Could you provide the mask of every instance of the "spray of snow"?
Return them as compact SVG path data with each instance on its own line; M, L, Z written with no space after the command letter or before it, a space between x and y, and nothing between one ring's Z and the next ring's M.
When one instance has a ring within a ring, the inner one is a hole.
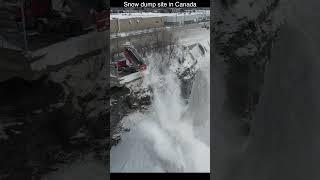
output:
M110 162L111 172L209 172L210 166L210 160L209 129L210 125L209 110L209 51L203 59L198 59L198 64L199 68L196 75L190 99L189 104L185 104L181 96L180 80L178 79L176 71L178 67L175 60L168 58L163 58L163 55L153 55L148 67L149 74L144 79L143 86L148 86L152 88L153 96L152 104L147 112L136 112L124 118L122 121L131 130L122 135L122 139L118 145L112 147L110 154Z

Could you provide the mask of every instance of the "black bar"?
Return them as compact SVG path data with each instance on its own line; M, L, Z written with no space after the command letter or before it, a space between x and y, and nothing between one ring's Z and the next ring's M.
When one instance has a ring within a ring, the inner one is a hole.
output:
M110 6L113 7L124 7L124 2L133 3L143 3L141 2L150 3L158 3L162 1L154 0L111 0L110 2ZM210 7L210 0L164 0L161 2L165 2L167 3L171 2L173 3L177 2L184 3L190 3L192 2L196 3L197 7Z
M157 179L157 178L165 180L169 180L171 179L176 180L180 179L187 180L185 179L198 180L210 180L210 173L111 173L110 176L111 180L114 179L137 179L141 180L146 179L148 180L153 179Z

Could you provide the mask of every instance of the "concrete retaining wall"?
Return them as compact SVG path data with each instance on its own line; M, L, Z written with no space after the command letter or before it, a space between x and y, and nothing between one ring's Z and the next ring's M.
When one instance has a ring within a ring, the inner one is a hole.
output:
M112 19L110 22L110 33L117 33L133 31L141 30L146 29L155 28L159 28L164 26L164 18L162 17L149 17L147 18L138 18L118 19Z
M110 53L112 54L119 51L119 52L123 50L123 49L122 45L127 42L129 42L133 45L138 49L148 48L152 48L162 46L168 45L174 41L176 33L176 30L172 29L168 30L160 30L155 32L149 33L145 33L131 36L114 38L110 40Z

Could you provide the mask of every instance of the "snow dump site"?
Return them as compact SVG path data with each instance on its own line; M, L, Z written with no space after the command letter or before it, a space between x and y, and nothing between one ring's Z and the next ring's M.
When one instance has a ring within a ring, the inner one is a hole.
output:
M150 96L150 103L139 107L125 115L118 124L120 130L112 134L112 138L119 140L111 146L110 157L110 168L111 172L210 172L210 115L209 111L210 105L210 81L209 77L210 73L210 33L208 29L198 26L186 28L179 32L179 40L175 45L165 48L160 51L147 52L144 58L148 66L146 71L141 79L125 84L130 91L131 96L136 96L136 102L132 102L133 106L139 103L137 99L143 99ZM117 103L117 99L111 99L111 106Z

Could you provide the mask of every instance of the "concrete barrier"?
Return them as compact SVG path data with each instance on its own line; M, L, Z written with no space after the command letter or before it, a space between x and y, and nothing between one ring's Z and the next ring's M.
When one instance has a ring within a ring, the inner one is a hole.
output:
M164 18L162 17L133 17L135 18L119 19L112 19L110 22L110 33L119 33L147 29L164 27Z

